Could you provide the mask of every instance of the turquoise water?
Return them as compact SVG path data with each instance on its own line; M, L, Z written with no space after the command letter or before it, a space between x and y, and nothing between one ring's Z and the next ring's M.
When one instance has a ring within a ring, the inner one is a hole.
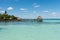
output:
M60 20L43 20L43 22L42 23L38 22L6 22L8 23L1 22L0 25L0 40L60 40Z

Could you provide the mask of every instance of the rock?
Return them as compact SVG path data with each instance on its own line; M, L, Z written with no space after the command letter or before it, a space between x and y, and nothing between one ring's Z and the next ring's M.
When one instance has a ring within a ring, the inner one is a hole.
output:
M37 19L38 22L42 22L43 21L41 16L38 16Z

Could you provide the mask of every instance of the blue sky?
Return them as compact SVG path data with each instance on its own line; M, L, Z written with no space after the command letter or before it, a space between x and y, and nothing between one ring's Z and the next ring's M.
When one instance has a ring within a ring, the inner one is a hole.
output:
M29 18L29 19L33 18L37 18L38 16L42 16L44 18L60 18L60 0L0 0L0 13L3 13L5 9L6 10L8 11L8 14L18 16L16 17L27 18L25 19Z

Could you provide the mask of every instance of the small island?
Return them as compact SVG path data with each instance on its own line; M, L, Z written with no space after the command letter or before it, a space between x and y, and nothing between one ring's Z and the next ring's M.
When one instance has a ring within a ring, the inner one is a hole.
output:
M13 15L8 15L6 10L4 13L0 13L0 22L4 22L13 21L21 21L21 18L16 17Z

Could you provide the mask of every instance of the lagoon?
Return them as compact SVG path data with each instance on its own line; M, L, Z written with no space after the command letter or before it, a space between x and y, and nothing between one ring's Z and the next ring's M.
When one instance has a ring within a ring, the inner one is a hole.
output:
M60 40L60 20L43 20L43 22L30 22L32 21L26 22L1 22L0 25L0 40Z

